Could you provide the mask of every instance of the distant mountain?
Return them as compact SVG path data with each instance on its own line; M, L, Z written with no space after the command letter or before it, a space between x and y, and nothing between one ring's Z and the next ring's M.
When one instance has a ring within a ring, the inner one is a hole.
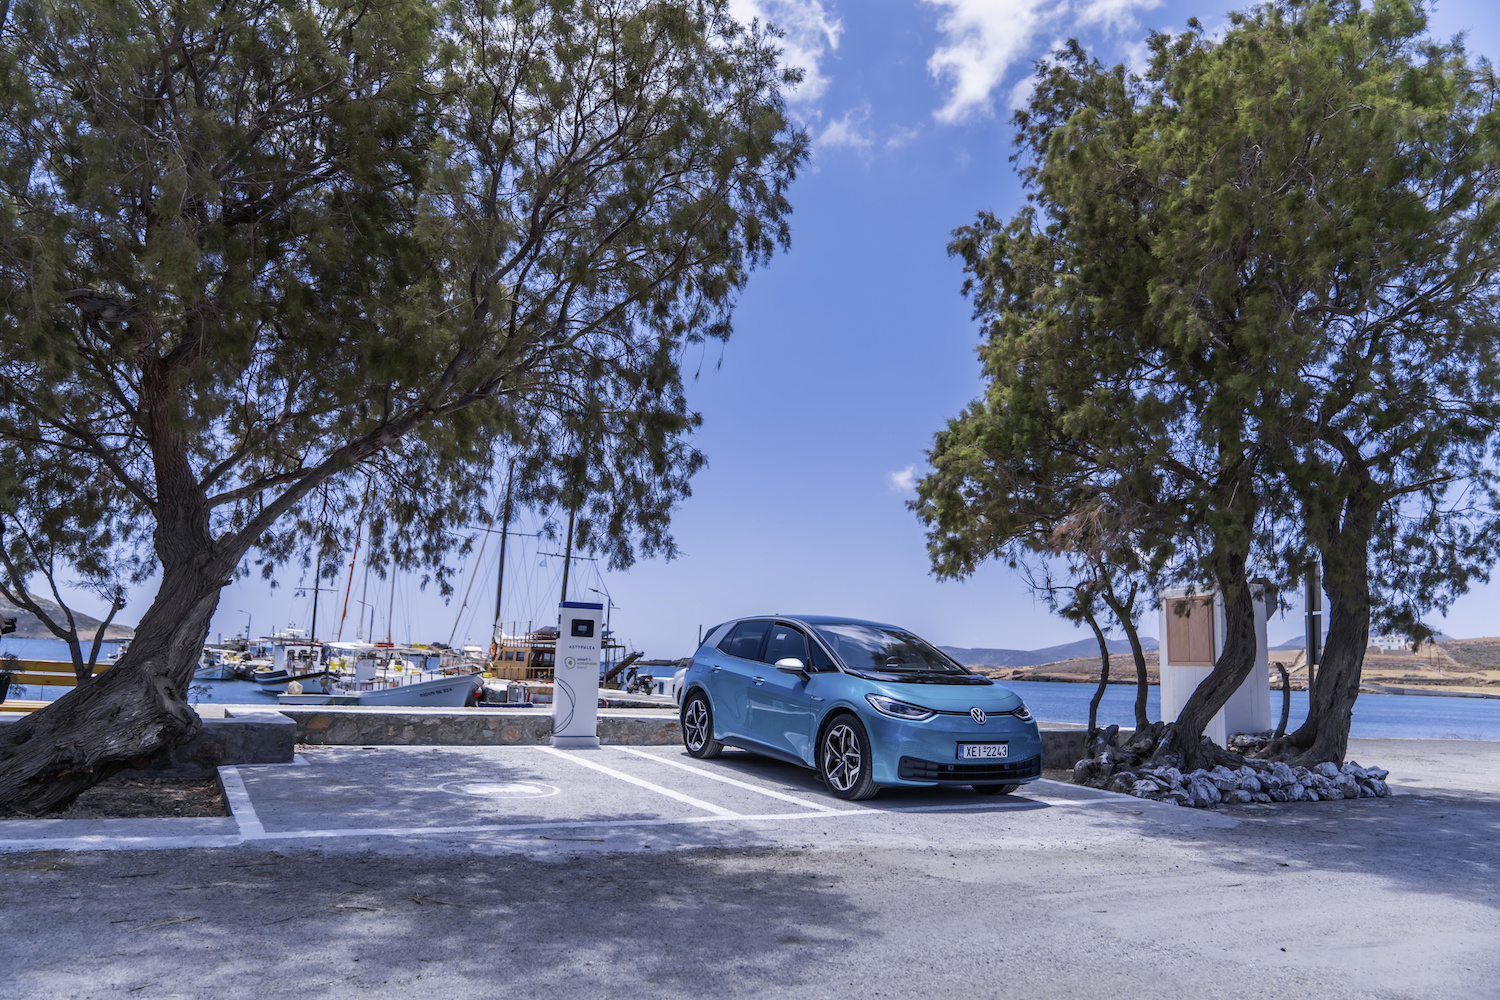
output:
M1098 655L1098 645L1095 639L1082 639L1075 642L1033 650L981 648L938 647L963 665L971 667L1025 667L1057 662L1074 658ZM1111 653L1127 653L1131 651L1128 640L1108 640L1107 644ZM1143 651L1152 652L1158 649L1157 639L1141 636Z
M33 614L15 607L0 598L0 616L17 618L17 630L7 636L19 639L56 639L53 633ZM73 613L81 639L91 642L100 620L74 609ZM134 628L115 622L106 631L105 640L116 641L134 637ZM55 602L37 597L36 602L57 622L66 622L61 609Z

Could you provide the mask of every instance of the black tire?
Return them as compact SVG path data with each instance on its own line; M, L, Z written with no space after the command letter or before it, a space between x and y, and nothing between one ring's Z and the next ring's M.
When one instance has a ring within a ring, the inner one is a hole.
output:
M970 786L974 791L981 794L992 795L1007 795L1012 793L1017 790L1020 786L1019 784L991 784L977 785Z
M704 759L719 757L725 745L713 739L713 717L711 705L706 695L700 690L695 690L687 698L680 711L680 725L685 749L693 758Z
M873 757L867 731L856 716L847 713L836 716L828 725L819 740L818 753L818 770L830 792L839 798L856 801L873 797L880 790L873 780Z

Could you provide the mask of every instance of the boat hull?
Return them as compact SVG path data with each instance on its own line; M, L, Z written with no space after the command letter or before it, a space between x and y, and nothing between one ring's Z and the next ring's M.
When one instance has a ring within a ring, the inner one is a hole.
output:
M478 688L480 675L475 673L420 682L403 684L378 690L351 692L355 704L362 706L421 707L463 707L473 692Z

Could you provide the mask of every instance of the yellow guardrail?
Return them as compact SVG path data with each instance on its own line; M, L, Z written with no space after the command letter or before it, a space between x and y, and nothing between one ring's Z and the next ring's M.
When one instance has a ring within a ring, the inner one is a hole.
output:
M12 684L40 684L71 687L76 685L76 678L70 662L31 660L15 660L0 665L8 666L12 672ZM110 663L99 663L94 672L96 676L108 669Z
M77 681L71 663L58 661L26 660L3 661L12 670L12 696L19 685L43 685L61 687L76 687ZM24 713L34 711L49 703L24 699L9 696L6 701L0 704L0 712ZM110 663L102 663L95 666L95 677L108 668Z

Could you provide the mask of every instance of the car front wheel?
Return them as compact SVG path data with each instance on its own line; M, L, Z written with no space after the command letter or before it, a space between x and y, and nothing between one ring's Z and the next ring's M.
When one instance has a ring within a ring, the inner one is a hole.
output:
M838 797L849 800L869 799L880 790L873 780L873 762L870 743L865 727L855 716L846 714L837 717L828 726L820 742L818 760L820 774L831 792Z
M694 691L688 697L681 710L680 724L684 745L690 755L696 758L705 759L719 756L723 749L723 744L713 739L713 723L711 706L703 691Z

